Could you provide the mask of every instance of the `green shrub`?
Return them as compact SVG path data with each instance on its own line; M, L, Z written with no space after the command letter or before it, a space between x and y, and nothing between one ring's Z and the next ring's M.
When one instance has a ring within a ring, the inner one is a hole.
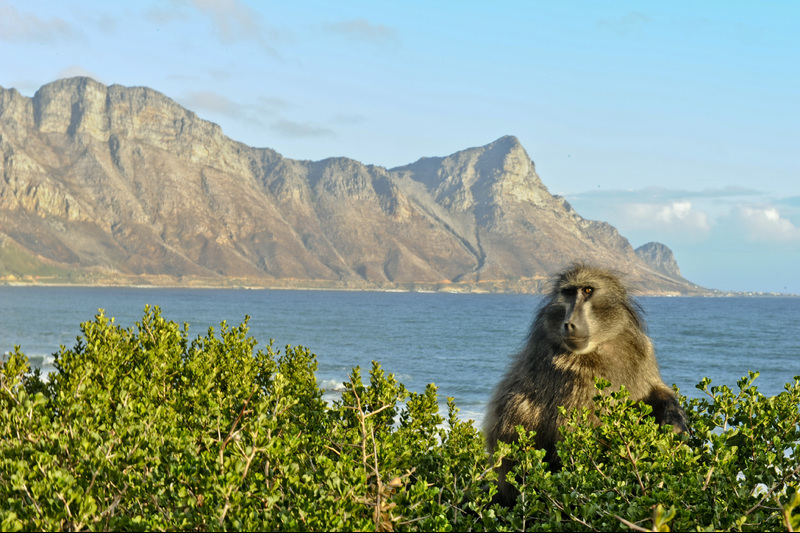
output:
M502 445L493 459L486 456L480 431L459 416L451 398L446 421L440 414L435 386L431 385L422 393L409 392L374 362L366 384L355 367L339 399L328 406L315 379L316 357L303 347L255 350L256 341L247 336L247 322L190 340L187 327L163 319L158 308L146 308L142 321L126 331L101 313L81 326L82 335L72 349L61 348L55 358L56 371L45 384L17 347L0 367L0 503L1 530L505 530L658 530L679 529L771 530L800 528L800 429L800 384L797 377L780 395L765 399L752 384L756 373L739 382L739 393L702 381L705 399L683 401L693 434L685 438L655 424L644 409L631 403L624 391L597 399L598 427L586 423L588 413L571 413L559 451L565 467L552 473L523 430L516 445ZM492 504L494 466L507 454L518 463L511 482L519 488L518 504L509 510Z

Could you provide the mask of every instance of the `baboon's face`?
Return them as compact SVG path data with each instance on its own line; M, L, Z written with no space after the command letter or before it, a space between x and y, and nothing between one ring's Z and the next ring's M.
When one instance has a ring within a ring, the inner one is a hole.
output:
M565 347L575 354L583 354L593 352L601 345L617 336L624 327L624 308L620 304L618 292L615 287L605 284L602 279L589 279L563 283L558 289L558 294L554 303L557 310L552 317L561 321L550 326L558 329L558 333Z
M594 328L592 313L592 297L596 289L591 286L562 288L561 297L563 301L564 316L561 328L562 341L572 352L580 353L592 347L591 341Z

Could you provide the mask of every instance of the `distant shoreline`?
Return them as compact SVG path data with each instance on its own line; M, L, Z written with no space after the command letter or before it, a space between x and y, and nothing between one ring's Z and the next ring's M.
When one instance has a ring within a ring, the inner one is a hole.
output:
M158 276L136 279L112 280L104 279L93 282L81 281L70 282L45 278L27 279L0 279L0 287L65 287L151 289L190 289L273 290L372 292L432 293L453 294L519 294L542 295L543 291L534 289L544 286L545 279L506 281L418 283L413 282L386 284L378 284L366 282L296 280L276 280L273 284L240 279L208 280L193 278L182 282ZM788 298L800 297L799 294L771 292L743 291L724 291L698 288L698 293L685 293L639 290L632 290L634 297L765 297Z

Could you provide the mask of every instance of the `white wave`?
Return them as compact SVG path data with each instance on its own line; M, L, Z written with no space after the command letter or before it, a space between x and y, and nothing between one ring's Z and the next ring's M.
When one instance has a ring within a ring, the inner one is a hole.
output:
M345 390L345 386L342 383L346 380L327 379L323 379L318 382L320 388L324 389L326 393L339 392Z

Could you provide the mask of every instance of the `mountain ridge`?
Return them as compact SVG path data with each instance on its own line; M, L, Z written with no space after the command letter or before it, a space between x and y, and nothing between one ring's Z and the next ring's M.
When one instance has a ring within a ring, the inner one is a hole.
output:
M143 87L106 86L89 78L70 78L46 84L30 99L13 89L0 89L0 279L12 280L34 275L51 281L314 287L385 289L540 291L549 273L579 259L618 269L645 292L664 294L700 294L707 291L683 279L677 267L657 263L672 252L641 257L611 224L583 219L563 198L550 194L518 139L508 135L486 145L389 169L340 156L317 161L288 159L269 148L255 148L227 138L218 125L204 120L159 92Z

